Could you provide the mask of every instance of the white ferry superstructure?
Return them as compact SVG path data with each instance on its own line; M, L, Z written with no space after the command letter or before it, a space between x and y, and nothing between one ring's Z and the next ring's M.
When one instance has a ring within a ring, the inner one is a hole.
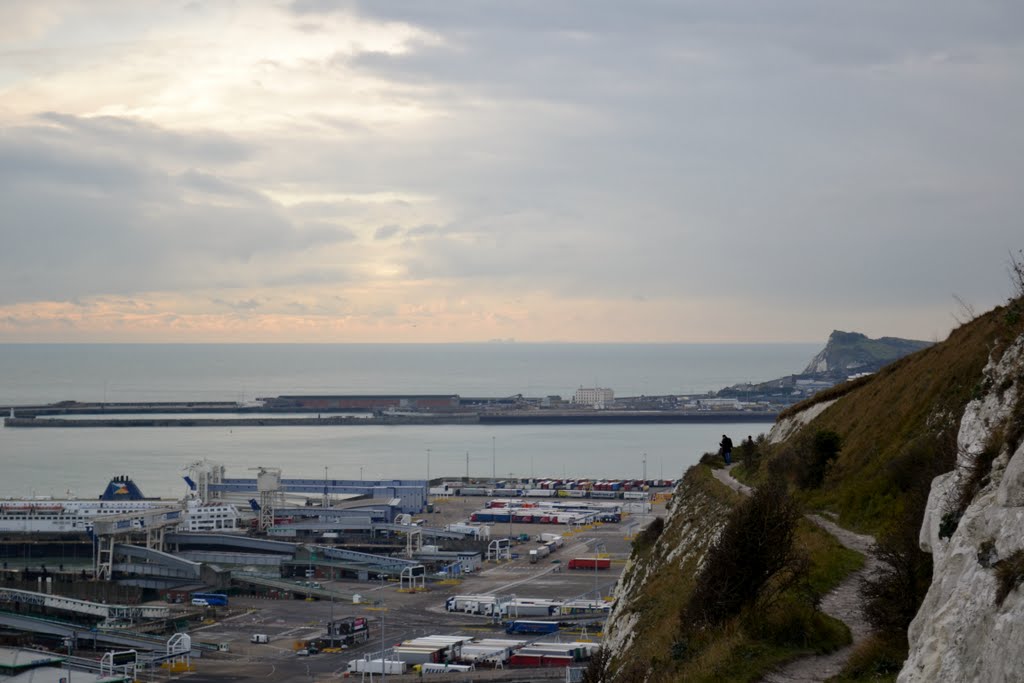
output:
M0 533L91 533L94 519L98 517L136 513L156 508L176 507L182 509L182 520L177 529L184 531L229 531L237 529L240 514L236 505L220 502L204 503L192 494L184 500L146 499L128 477L117 477L112 480L101 499L54 499L44 498L22 499L0 499Z

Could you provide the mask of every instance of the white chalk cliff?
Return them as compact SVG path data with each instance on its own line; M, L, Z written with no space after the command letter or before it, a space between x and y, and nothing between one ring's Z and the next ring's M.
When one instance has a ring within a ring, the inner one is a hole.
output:
M1012 590L1000 606L996 604L997 579L994 566L1024 546L1024 439L1021 444L1006 444L1003 434L1016 431L1023 414L1017 406L1024 398L1024 336L1018 338L997 362L990 362L985 371L984 395L968 404L961 419L958 437L959 452L956 470L934 479L921 531L921 547L933 555L934 567L932 584L908 632L910 652L898 679L899 683L978 681L990 683L1024 681L1024 584ZM976 494L949 539L939 537L944 517L953 507L958 491L983 451L994 446L999 448L988 482Z

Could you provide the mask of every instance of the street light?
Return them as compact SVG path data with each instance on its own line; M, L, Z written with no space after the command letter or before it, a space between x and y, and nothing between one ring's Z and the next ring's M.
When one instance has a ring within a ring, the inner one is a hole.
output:
M382 606L380 627L381 633L381 680L385 679L386 671L385 645L384 626L384 619L383 604ZM383 600L384 579L384 575L382 572L380 575L381 580L382 598Z
M492 489L496 484L496 446L495 442L497 437L492 436Z
M508 508L509 514L509 560L511 560L512 528L513 517L512 508L510 507ZM509 477L510 481L513 477L513 473L509 472Z

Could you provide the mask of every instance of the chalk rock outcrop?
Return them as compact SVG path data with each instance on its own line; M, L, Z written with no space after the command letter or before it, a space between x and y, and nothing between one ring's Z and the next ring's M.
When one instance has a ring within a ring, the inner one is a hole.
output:
M1024 681L1024 585L1011 590L1001 605L996 603L998 564L1024 547L1024 439L1020 439L1024 388L1024 337L1018 338L997 361L986 366L985 394L967 405L958 432L958 459L955 471L934 479L921 531L921 547L933 554L934 568L932 585L908 632L910 653L898 678L899 683L976 681L997 682ZM956 498L978 465L985 467L995 448L998 452L983 485L955 523Z

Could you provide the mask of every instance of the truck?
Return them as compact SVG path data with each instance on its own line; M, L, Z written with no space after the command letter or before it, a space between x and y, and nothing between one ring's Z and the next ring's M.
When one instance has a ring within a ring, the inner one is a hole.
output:
M475 670L474 665L464 665L441 663L425 663L412 667L416 670L417 666L421 672L425 674L434 673L448 673L452 672L459 673L466 673Z
M269 636L266 634L253 634L250 639L250 643L263 644L269 643Z
M328 622L327 633L323 640L328 647L348 647L368 640L370 636L368 622L365 617L345 617Z
M384 673L392 675L403 674L406 672L406 663L402 661L398 660L364 659L357 659L349 661L348 670L351 673Z
M561 535L549 533L541 533L538 537L538 541L543 543L552 547L552 550L563 547L564 543L564 539Z
M606 570L611 568L611 560L608 558L593 558L582 557L569 559L568 569L587 569Z
M202 606L228 606L228 596L223 593L212 593L194 592L191 595L193 605Z
M458 595L447 598L445 605L446 611L493 616L497 607L499 602L497 597L492 595Z
M563 602L555 600L524 598L518 598L510 601L504 606L507 614L512 617L550 616L556 614L561 606Z
M548 634L557 632L559 628L558 622L523 620L514 620L506 623L505 631L509 634Z

